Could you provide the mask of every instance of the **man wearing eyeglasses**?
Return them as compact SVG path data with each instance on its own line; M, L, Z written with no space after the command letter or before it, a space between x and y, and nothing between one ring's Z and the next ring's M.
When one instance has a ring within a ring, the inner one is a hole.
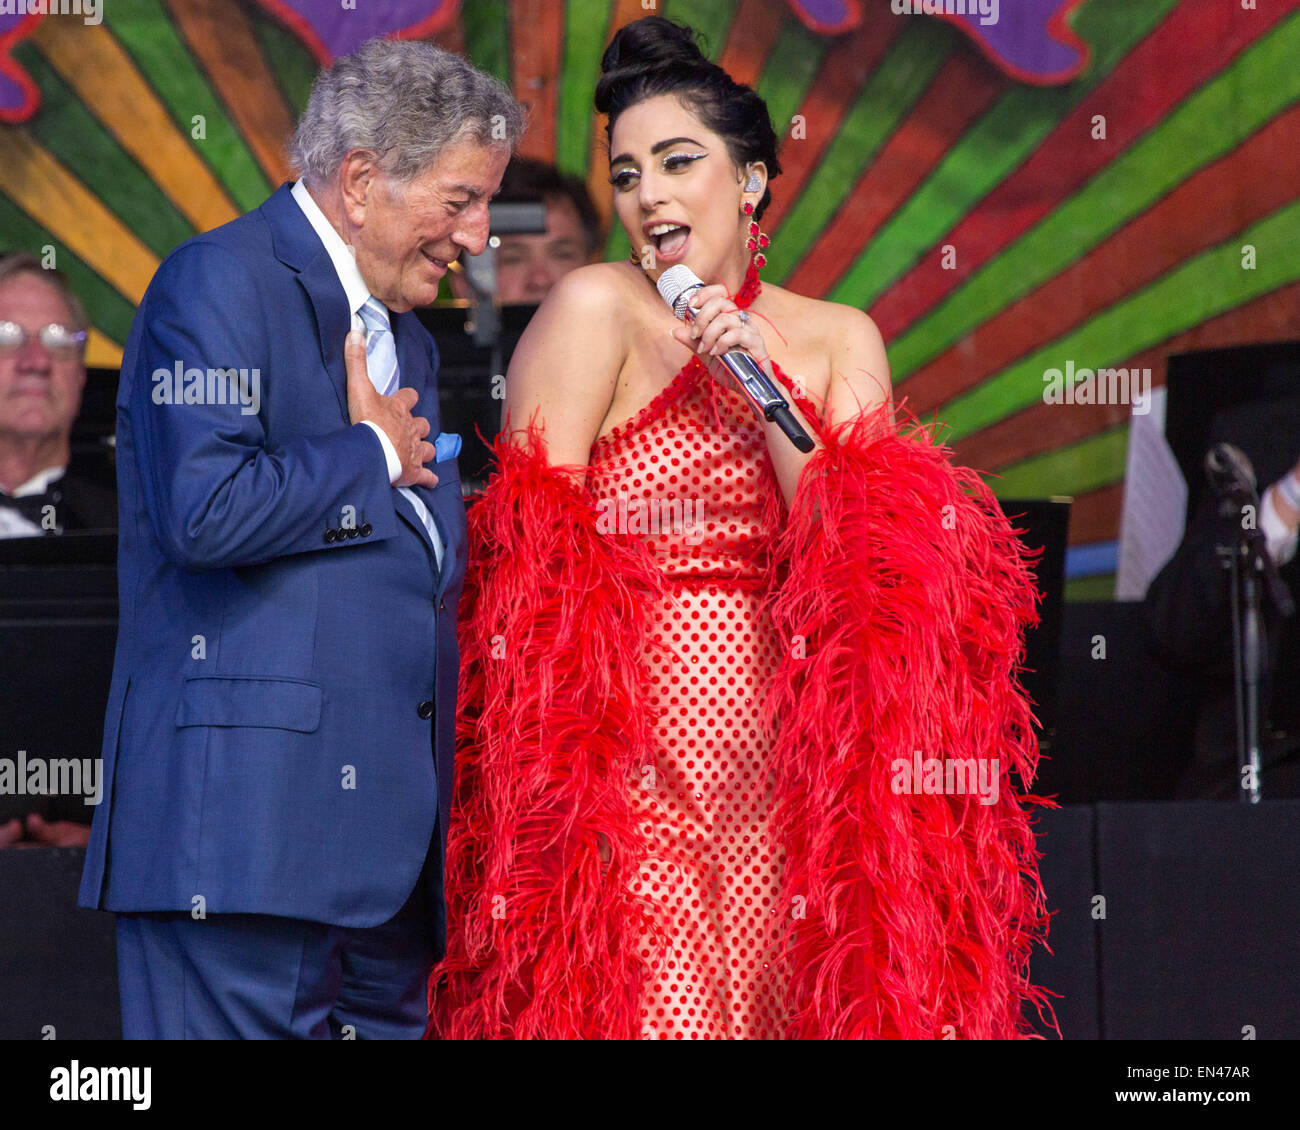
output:
M0 538L16 538L60 533L66 529L114 529L117 524L115 493L69 471L72 427L79 411L86 374L84 362L86 320L81 305L57 272L43 269L34 255L19 253L0 257ZM41 846L85 846L89 840L90 824L59 817L63 810L32 798L7 797L0 806L0 848Z
M111 492L68 472L71 452L70 437L80 406L86 375L84 359L87 322L80 304L55 271L44 270L34 255L19 253L0 258L0 538L36 536L72 529L115 529L117 504Z

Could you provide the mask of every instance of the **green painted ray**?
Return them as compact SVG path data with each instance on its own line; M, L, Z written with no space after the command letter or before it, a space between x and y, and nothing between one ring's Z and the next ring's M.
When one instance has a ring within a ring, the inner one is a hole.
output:
M820 234L843 205L846 191L850 191L874 160L879 150L910 112L948 56L957 32L940 20L926 19L911 21L871 76L841 121L835 137L784 218L768 252L769 276L780 281L804 258Z
M55 250L55 266L64 273L72 290L83 303L94 327L120 345L125 343L135 312L134 305L46 229L37 223L6 196L0 193L0 230L3 234L5 250L25 250L43 258L45 247L52 246Z
M1089 72L1071 85L1046 88L1015 85L952 147L924 184L892 216L828 295L830 299L867 309L994 188L1022 164L1060 123L1168 13L1179 0L1092 0L1080 9L1072 25L1092 47L1093 57Z
M151 178L117 143L107 129L92 116L78 95L68 87L35 47L25 42L13 52L38 85L42 99L41 109L28 126L30 135L89 188L140 240L160 257L196 232L192 225L180 214Z
M1300 258L1294 252L1300 244L1300 197L1225 242L1177 266L1154 283L945 405L940 414L955 438L972 434L1042 399L1046 370L1063 367L1071 359L1078 369L1125 365L1127 359L1199 324L1300 278ZM1257 249L1256 268L1244 270L1242 248L1248 245Z
M605 261L613 261L629 257L631 250L631 244L627 237L622 225L618 220L616 213L612 213L610 222L611 227L604 254Z
M585 180L589 166L594 94L600 71L600 62L606 43L610 12L609 0L569 0L565 14L565 40L562 59L561 81L558 92L556 131L556 163L561 170Z
M802 105L831 45L831 39L813 32L794 16L788 15L784 20L780 35L772 48L754 89L766 102L779 145L790 145L789 137L792 119Z
M707 57L716 62L722 54L734 18L738 0L708 0L702 4L699 0L663 0L661 14L666 18L691 27L696 32L697 42L701 41ZM647 10L646 15L654 15L653 11Z
M508 0L473 0L460 4L465 34L466 53L477 68L493 75L508 87L512 85L509 14Z
M280 23L253 6L248 6L247 11L268 66L287 104L295 114L300 114L304 108L319 69L316 59L297 37Z
M136 66L170 112L180 130L242 211L259 206L271 192L269 181L180 38L159 0L115 0L103 6L104 22L132 58ZM193 117L204 116L206 137L202 140L192 139Z
M1127 447L1128 427L1126 423L1072 444L1014 463L986 476L989 485L998 497L1021 498L1041 497L1052 494L1078 495L1112 485L1123 478ZM1070 406L1060 406L1059 411L1071 411Z
M1086 186L980 269L890 345L891 363L897 382L953 346L974 329L1076 262L1109 236L1149 208L1200 169L1225 156L1300 97L1300 69L1289 62L1300 56L1300 18L1299 14L1282 23L1240 55L1233 64L1186 99L1170 115L1095 176Z
M1109 601L1114 599L1116 575L1112 573L1080 578L1066 579L1064 587L1064 597L1067 602L1086 602Z

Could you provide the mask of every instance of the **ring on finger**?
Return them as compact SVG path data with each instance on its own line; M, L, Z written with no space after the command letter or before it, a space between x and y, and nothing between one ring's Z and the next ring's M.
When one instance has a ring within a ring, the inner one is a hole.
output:
M747 325L750 320L750 316L748 312L742 310L738 312L738 318L743 325Z

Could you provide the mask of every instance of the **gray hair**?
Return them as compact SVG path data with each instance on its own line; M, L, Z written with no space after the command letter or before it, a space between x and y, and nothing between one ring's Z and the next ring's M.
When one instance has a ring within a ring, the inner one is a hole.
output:
M26 251L20 251L0 256L0 283L21 274L27 274L39 277L58 290L72 317L74 330L87 330L89 325L84 306L71 288L65 276L57 269L44 267L36 256Z
M500 81L477 70L460 56L423 41L396 41L374 38L319 73L300 122L287 148L291 162L311 186L326 184L334 178L347 153L360 148L375 153L384 172L403 186L430 167L445 147L472 137L481 144L516 148L525 128L525 111Z

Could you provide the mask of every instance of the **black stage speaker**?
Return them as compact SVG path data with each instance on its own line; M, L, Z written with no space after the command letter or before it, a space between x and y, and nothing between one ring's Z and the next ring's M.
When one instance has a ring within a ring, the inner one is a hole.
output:
M21 749L31 758L99 758L111 676L117 628L116 534L69 532L59 536L0 539L0 756L13 759ZM88 824L94 811L79 798L0 796L0 822L35 809L48 819L69 819Z
M1050 998L1062 1040L1098 1039L1098 929L1089 912L1089 901L1096 888L1094 876L1094 809L1090 806L1071 806L1040 812L1033 827L1041 857L1040 872L1049 914L1048 943L1051 953L1040 946L1031 957L1030 981L1054 995ZM1059 1036L1031 1006L1026 1014L1039 1034L1054 1041Z
M75 906L85 853L83 848L0 849L0 956L0 1039L120 1039L121 1032L115 940L114 915Z
M1104 1039L1198 1039L1202 1040L1289 1039L1300 1037L1300 964L1296 960L1300 922L1300 801L1266 800L1257 805L1205 802L1097 806L1098 895L1106 897L1105 919L1099 922L1102 979L1101 1032Z
M1039 554L1034 570L1041 599L1039 606L1040 623L1026 633L1026 656L1021 681L1034 704L1034 713L1040 725L1040 745L1046 755L1053 746L1058 712L1058 667L1064 607L1065 562L1071 504L1065 500L1033 500L999 499L999 505L1028 549Z
M1152 654L1139 602L1068 602L1064 607L1060 655L1057 724L1053 742L1045 749L1034 791L1068 804L1108 801L1154 800L1172 797L1178 781L1189 764L1195 715L1187 706L1193 689L1187 678L1158 663Z

